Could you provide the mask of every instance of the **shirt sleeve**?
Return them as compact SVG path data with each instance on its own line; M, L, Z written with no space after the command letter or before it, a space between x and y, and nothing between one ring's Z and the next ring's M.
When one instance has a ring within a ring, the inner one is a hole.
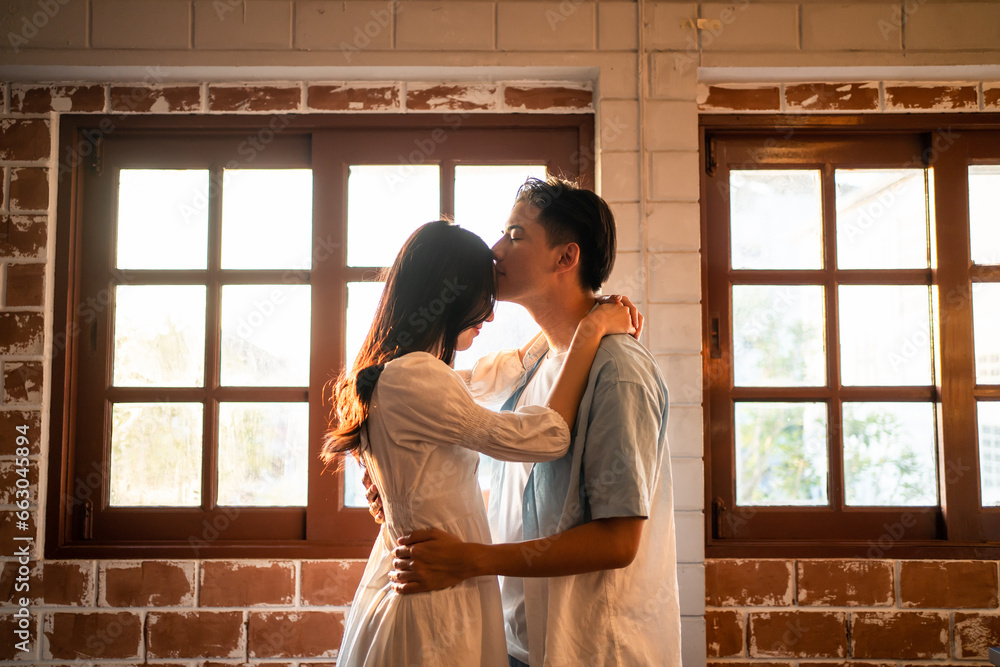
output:
M663 412L659 399L642 383L631 381L604 382L597 388L588 420L588 428L583 456L582 479L592 519L635 516L648 517L657 476Z
M553 410L539 406L524 407L512 412L494 412L478 405L457 373L435 357L425 353L411 353L386 365L377 385L373 400L396 443L404 445L409 442L459 446L486 454L498 460L532 462L555 460L569 451L570 432L563 418Z
M481 358L469 369L456 371L468 388L475 400L481 403L499 403L507 398L515 389L525 372L518 349L507 349L491 353Z

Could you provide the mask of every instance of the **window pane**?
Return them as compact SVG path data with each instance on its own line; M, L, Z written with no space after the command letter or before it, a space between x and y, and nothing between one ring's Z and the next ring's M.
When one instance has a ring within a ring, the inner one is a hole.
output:
M925 506L937 504L936 464L933 405L929 403L843 403L845 501L848 506Z
M455 220L457 224L476 233L491 247L501 236L519 188L529 177L546 179L546 165L460 165L455 167Z
M307 403L219 403L218 505L287 506L306 506L308 493L308 443L309 407Z
M827 487L827 409L824 403L742 403L735 404L736 444L736 481L737 501L738 505L824 505L828 504Z
M1000 506L1000 402L978 402L977 406L978 422L978 442L980 463L982 506Z
M836 170L837 250L838 267L844 269L926 268L928 263L927 201L923 169L882 169Z
M974 263L982 265L993 264L1000 264L1000 165L975 165L968 168L970 231L971 256Z
M207 269L208 214L209 171L205 170L134 170L122 169L119 180L116 266L121 269Z
M346 348L345 365L351 367L370 328L385 284L381 282L353 282L348 284L348 301L346 315Z
M348 265L353 266L389 266L410 234L420 225L440 218L440 171L438 165L351 165L348 184Z
M928 287L908 285L896 286L855 285L839 287L841 378L843 385L894 386L931 384L931 342L929 332L929 294Z
M228 169L223 172L221 265L223 269L309 269L311 265L312 239L312 172L308 169Z
M1000 283L974 283L972 287L973 301L974 337L977 382L981 384L1000 384Z
M734 381L737 386L821 386L826 384L826 359L824 339L824 288L819 286L734 285L733 289Z
M818 269L823 267L822 227L822 205L820 175L818 170L735 170L730 173L730 192L732 268L737 269Z
M202 403L118 403L112 407L111 465L110 476L110 506L199 506L201 502L201 486L203 407Z
M139 286L117 286L115 294L115 303L113 381L115 386L204 386L204 380L206 287L197 285L189 286L174 285L160 286L143 285Z
M222 317L221 382L222 386L305 386L309 385L311 294L309 285L224 285L222 289L221 313Z
M343 460L345 464L344 469L344 506L348 507L363 508L369 507L365 494L365 489L362 481L362 470L356 459L352 456L345 456Z

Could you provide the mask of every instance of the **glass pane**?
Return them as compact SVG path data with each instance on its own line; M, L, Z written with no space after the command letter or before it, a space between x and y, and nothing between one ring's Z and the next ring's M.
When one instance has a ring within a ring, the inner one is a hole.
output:
M823 267L821 182L819 170L735 170L730 172L730 197L732 265L733 269L818 269Z
M110 504L114 506L199 506L201 502L201 488L203 405L199 403L117 403L112 409Z
M308 169L228 169L223 172L221 265L223 269L293 269L306 270L311 267L312 237L312 172Z
M345 456L343 460L345 464L344 471L344 505L347 507L364 508L368 508L368 502L365 495L365 489L361 481L362 475L362 470L354 456Z
M835 172L837 219L837 267L844 269L871 269L924 268L928 267L928 242L927 201L923 169L882 169L848 170L839 169Z
M222 318L221 381L222 386L308 386L309 380L311 303L311 288L307 285L224 285L222 289L221 314Z
M114 386L204 386L206 287L197 285L124 286L116 287L115 302L113 380Z
M218 504L248 506L306 506L308 491L308 443L309 409L307 403L219 403Z
M937 504L937 497L934 411L932 403L843 403L845 504L856 506L928 506Z
M732 287L734 346L734 381L737 386L821 386L826 384L826 358L824 336L824 288L820 286L736 285Z
M973 301L974 337L976 367L976 381L981 384L1000 384L1000 283L974 283L972 287Z
M931 381L931 342L929 326L929 292L926 286L913 285L889 286L855 285L839 287L841 378L843 385L893 386L916 385L929 385Z
M389 266L410 234L420 225L440 218L440 168L436 165L351 165L348 183L348 265L353 266Z
M980 463L982 506L1000 506L1000 402L979 402L977 406L978 422L978 442Z
M735 404L736 444L736 476L737 504L742 505L824 505L828 504L827 489L827 409L824 403L741 403Z
M518 189L530 177L546 179L546 165L460 165L455 167L455 220L457 224L476 233L491 247L500 238L513 205Z
M969 204L971 257L973 262L982 265L1000 265L1000 165L975 165L969 167Z
M383 282L353 282L348 284L348 301L346 313L346 351L345 362L348 367L352 366L363 342L370 329L384 286Z
M208 214L209 171L205 170L136 170L122 169L119 176L116 267L123 269L207 269Z

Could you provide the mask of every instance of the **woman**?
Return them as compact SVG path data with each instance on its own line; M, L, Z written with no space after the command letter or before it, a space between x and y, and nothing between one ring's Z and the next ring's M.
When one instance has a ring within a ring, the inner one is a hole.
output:
M616 302L599 305L581 322L546 407L529 407L506 413L491 412L476 404L462 379L450 368L455 352L468 349L484 322L491 318L496 295L492 252L478 236L442 220L423 225L407 240L390 269L376 315L351 371L340 376L333 392L335 427L328 433L322 456L328 462L348 453L359 456L379 491L386 516L347 619L338 665L408 667L412 665L505 666L507 653L499 591L495 576L472 579L442 591L403 597L393 592L388 577L397 538L417 528L437 527L468 541L489 542L489 530L477 478L479 451L501 460L540 461L556 459L569 449L569 435L600 338L607 333L631 333L630 311Z

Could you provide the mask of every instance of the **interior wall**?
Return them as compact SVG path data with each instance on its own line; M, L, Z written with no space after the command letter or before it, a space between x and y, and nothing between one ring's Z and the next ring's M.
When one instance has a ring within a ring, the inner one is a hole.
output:
M3 169L0 244L4 299L0 319L3 371L0 444L2 578L0 582L0 634L14 636L18 569L14 537L32 534L31 593L32 651L26 658L0 642L0 660L93 664L114 660L193 665L208 656L233 664L315 665L334 659L342 617L360 573L360 561L39 561L43 524L50 391L56 185L63 156L56 140L60 114L68 112L140 113L421 112L406 105L420 85L458 84L456 92L428 97L447 108L489 113L509 104L505 90L534 86L593 91L586 108L596 114L598 192L610 202L618 220L620 253L608 290L629 293L647 315L645 341L663 368L671 394L670 439L674 480L685 666L705 665L708 653L731 663L743 660L860 659L848 643L842 656L805 648L805 642L777 655L755 649L750 637L751 614L800 613L799 606L830 606L834 615L855 603L725 594L729 586L749 585L756 569L739 566L737 579L718 579L728 563L709 563L711 641L706 641L704 529L698 113L722 110L798 112L851 110L875 81L875 106L865 111L919 111L888 95L893 82L973 90L975 99L957 93L929 105L961 112L1000 110L1000 3L932 0L697 3L612 0L547 2L327 0L12 0L0 15L0 77L3 83L0 160ZM17 529L13 511L14 427L30 425L33 500L28 531ZM956 640L960 620L947 604L933 612L945 620L946 647L927 658L970 659ZM995 591L975 616L989 618L985 637L1000 635L996 612L996 563L990 563L982 580ZM732 620L741 639L736 649L713 648ZM213 102L213 88L239 90L228 108ZM794 94L796 83L807 83L822 103ZM792 573L796 561L764 561ZM390 88L388 97L350 91ZM860 86L844 102L844 81Z

